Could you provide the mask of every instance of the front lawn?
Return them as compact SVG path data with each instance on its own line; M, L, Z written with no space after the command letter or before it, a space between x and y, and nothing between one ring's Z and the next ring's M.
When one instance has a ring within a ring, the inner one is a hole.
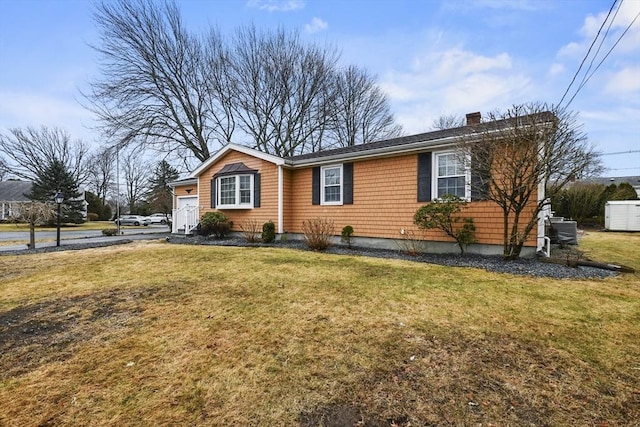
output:
M376 426L471 425L637 425L640 414L640 274L636 273L603 280L551 280L402 261L325 254L284 249L174 245L158 242L137 242L130 245L79 251L0 257L0 425L226 425L285 426L358 425ZM618 262L640 269L640 234L593 233L580 242L593 259Z

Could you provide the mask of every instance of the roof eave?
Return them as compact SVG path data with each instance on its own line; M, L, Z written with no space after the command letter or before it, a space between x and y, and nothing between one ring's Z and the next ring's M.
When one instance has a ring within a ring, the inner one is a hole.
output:
M291 167L296 168L328 164L343 161L353 161L369 159L379 157L385 157L396 156L420 152L426 149L435 150L453 146L460 141L463 137L459 135L432 141L420 141L399 146L390 146L384 147L352 153L341 153L339 154L299 160L290 160L286 163ZM466 135L467 138L473 135Z
M194 170L189 176L189 178L196 178L211 165L218 161L222 157L232 150L278 165L284 165L286 161L282 158L256 150L243 145L233 143L229 143L223 147Z
M199 182L197 178L188 178L186 179L169 182L168 181L167 186L175 188L175 187L185 185L195 185Z

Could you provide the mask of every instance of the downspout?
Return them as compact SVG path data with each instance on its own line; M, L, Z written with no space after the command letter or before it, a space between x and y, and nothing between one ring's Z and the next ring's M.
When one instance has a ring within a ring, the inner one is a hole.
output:
M284 199L283 190L283 166L278 164L278 208L277 229L277 233L282 235L283 231L283 197Z

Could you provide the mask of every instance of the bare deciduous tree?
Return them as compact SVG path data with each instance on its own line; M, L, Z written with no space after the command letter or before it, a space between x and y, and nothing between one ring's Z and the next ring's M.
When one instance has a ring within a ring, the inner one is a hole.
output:
M83 183L87 176L84 162L88 153L88 147L80 140L72 141L70 135L65 131L59 128L50 128L43 126L39 129L31 127L24 129L16 128L10 129L8 134L0 134L0 147L11 163L9 167L14 175L32 181L51 165L53 161L60 161L78 183Z
M472 171L471 183L472 193L481 194L487 199L493 201L501 208L503 216L503 255L505 259L515 259L519 257L523 246L538 223L538 216L549 203L550 198L554 197L569 181L600 170L600 157L588 143L586 136L576 121L576 115L565 110L537 103L515 106L503 113L491 113L476 135L462 141L459 145L462 159ZM538 191L544 191L544 197L539 197Z
M6 179L6 178L9 174L9 167L5 160L1 157L0 158L0 181L2 181Z
M131 150L123 154L123 159L119 162L122 169L122 175L124 179L125 191L124 197L126 203L129 207L129 213L136 213L136 205L144 200L144 198L148 191L147 183L149 182L149 175L150 167L135 150Z
M137 204L143 200L148 191L147 184L149 180L149 175L150 167L148 163L144 161L138 150L130 150L124 154L121 164L122 171L125 182L126 193L124 194L125 202L128 206L130 213L135 213Z
M431 128L434 130L442 130L465 126L466 122L465 118L454 114L450 115L445 115L441 116L433 122Z
M235 115L239 127L252 138L257 150L284 157L302 153L306 150L305 143L326 126L333 102L332 83L332 73L337 60L337 53L333 50L312 45L308 46L303 45L297 32L287 32L282 29L271 32L260 32L253 26L246 26L237 31L231 53L234 83Z
M19 221L23 221L29 224L29 249L35 249L35 228L36 226L49 220L57 214L53 204L44 202L32 201L30 202L26 202L20 203L15 211L16 213L14 220Z
M110 139L123 140L133 139L164 151L185 150L201 161L207 159L210 153L209 143L213 141L212 127L207 124L209 117L208 98L210 94L205 80L213 77L204 75L202 63L204 54L200 41L188 33L184 26L178 9L174 3L167 2L161 7L148 0L119 0L99 3L93 17L101 32L100 45L94 47L102 58L103 80L93 82L90 92L84 95L89 102L89 107L100 119L103 129Z
M365 71L355 66L351 66L336 75L335 89L336 91L335 104L332 110L330 131L327 138L333 140L334 146L350 146L400 136L403 128L396 124L390 109L388 98L377 85L374 78Z
M94 48L102 57L102 78L94 82L85 97L91 110L96 113L107 138L172 153L188 165L191 157L203 162L214 151L234 138L247 138L246 144L265 152L284 157L322 149L327 130L334 128L334 139L341 146L395 135L399 130L389 112L388 101L369 76L355 68L337 80L336 66L338 55L335 49L302 43L297 31L258 31L255 26L242 27L232 38L225 39L213 28L203 37L192 34L184 26L177 6L170 0L160 6L151 0L105 0L97 6L94 17L101 34L100 44ZM336 99L338 83L353 104L348 111ZM362 85L351 90L350 84Z
M88 184L91 192L92 191L101 201L103 207L109 193L113 188L115 183L114 179L116 154L115 148L101 148L89 157L89 161L87 162Z

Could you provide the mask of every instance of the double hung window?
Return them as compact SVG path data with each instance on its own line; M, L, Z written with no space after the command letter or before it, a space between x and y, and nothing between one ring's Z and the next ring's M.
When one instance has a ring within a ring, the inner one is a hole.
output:
M217 200L217 206L222 209L244 209L253 207L253 199L254 187L253 175L234 175L230 176L225 176L217 178L218 183Z
M460 159L456 153L443 153L435 155L436 185L436 197L441 198L447 194L456 196L465 199L469 199L469 174L465 167L464 163Z
M343 169L341 164L336 166L327 166L321 168L321 200L323 205L337 205L342 204L343 198Z

